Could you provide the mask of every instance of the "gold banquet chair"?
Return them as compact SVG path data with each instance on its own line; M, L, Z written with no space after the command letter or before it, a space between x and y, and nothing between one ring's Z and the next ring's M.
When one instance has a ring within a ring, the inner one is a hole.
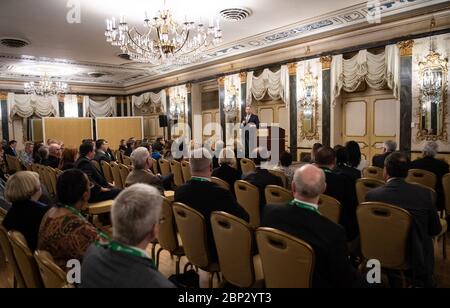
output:
M213 212L211 216L211 224L218 255L221 272L224 279L231 284L240 288L248 288L258 286L262 286L262 270L260 266L260 262L259 256L253 256L253 249L256 245L254 238L253 230L249 224L243 220L224 212ZM236 254L237 250L240 253Z
M21 273L27 288L42 288L43 284L37 264L34 258L32 253L29 248L25 238L20 232L10 231L8 235L18 267Z
M190 180L191 180L191 173L190 164L189 162L184 160L184 161L181 162L181 165L182 175L184 183Z
M183 185L184 183L181 165L181 163L175 160L172 160L170 163L170 169L174 176L173 180L176 187L179 187Z
M285 188L289 188L288 185L288 179L286 175L283 171L277 170L269 170L270 173L278 177L282 180L283 186Z
M260 225L260 200L259 189L255 186L245 181L240 180L235 182L235 193L238 204L244 208L249 215L250 219L250 225L254 228L258 228Z
M274 185L267 185L265 189L265 193L266 203L269 204L280 204L282 205L286 204L294 199L292 192L282 187Z
M126 184L126 180L130 172L130 170L128 166L124 164L119 164L118 167L123 187L125 188Z
M358 204L364 203L367 200L365 200L367 192L368 192L373 189L384 186L385 182L382 181L374 178L361 178L363 179L358 179L356 182L356 190L358 202Z
M250 173L255 172L256 168L256 166L252 160L245 158L244 158L240 160L241 170L243 175L249 174Z
M122 180L119 168L119 164L112 162L110 165L114 182L114 186L117 188L123 189L125 185L126 184L122 182Z
M0 225L0 247L6 258L8 264L13 271L14 276L13 277L13 286L19 288L25 288L26 286L21 272L18 266L13 250L11 242L9 239L8 232L1 223Z
M265 283L266 288L311 288L313 276L314 271L315 257L313 248L307 243L288 234L278 230L270 228L260 228L256 230L256 240L261 259Z
M211 262L207 242L207 238L205 218L197 211L181 203L173 203L173 209L174 215L186 256L191 264L209 273L209 288L213 288L213 278L216 273L220 282L220 269L219 264Z
M152 158L151 157L152 165L152 173L153 171L154 175L157 175L159 173L158 168L158 161L156 159Z
M417 169L410 169L407 176L406 181L410 183L418 183L427 186L432 189L435 189L437 180L436 175L433 173L425 170Z
M67 284L67 280L66 275L62 269L55 263L53 257L46 251L35 251L34 256L38 266L43 283L46 288L61 288Z
M319 212L325 217L337 224L341 223L340 222L341 217L342 213L342 206L340 202L334 198L326 195L322 194L319 199L318 208Z
M168 160L164 159L160 159L159 162L160 169L161 171L161 175L164 176L168 176L170 173L170 162Z
M385 269L401 271L404 286L406 286L406 282L404 274L410 267L407 260L408 250L408 243L412 222L412 218L408 211L398 207L387 204L375 202L368 202L360 205L357 209L357 219L360 230L361 246L362 254L365 260L378 260Z
M230 185L225 181L219 178L215 177L211 177L211 182L212 182L218 185L224 189L226 190L230 190Z
M130 157L123 155L122 158L123 164L127 166L132 166L132 162Z
M372 166L365 168L362 173L364 179L365 178L370 178L380 180L380 181L384 181L384 174L383 169L378 167Z
M114 181L114 179L112 173L112 169L109 163L105 161L101 161L101 166L102 172L104 176L108 183L113 183Z
M98 172L102 173L102 170L99 163L97 162L99 161L97 161L93 159L94 160L91 160L92 165L95 167Z

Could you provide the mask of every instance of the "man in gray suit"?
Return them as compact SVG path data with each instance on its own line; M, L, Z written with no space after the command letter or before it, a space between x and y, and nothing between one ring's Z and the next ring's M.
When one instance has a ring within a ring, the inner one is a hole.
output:
M113 227L113 236L111 241L105 245L95 244L90 247L84 257L81 272L81 287L86 288L171 288L175 286L159 272L145 250L150 243L155 240L158 236L162 203L162 198L156 188L143 184L137 184L124 190L113 203L111 214Z

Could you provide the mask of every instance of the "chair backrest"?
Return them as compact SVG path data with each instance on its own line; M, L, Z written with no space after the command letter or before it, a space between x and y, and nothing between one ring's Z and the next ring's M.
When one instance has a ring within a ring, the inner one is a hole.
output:
M63 171L59 169L55 169L55 173L57 178L63 173Z
M269 228L259 228L256 232L256 240L261 259L266 288L310 288L312 285L312 280L314 269L315 258L313 248L308 244L301 240L281 231Z
M192 176L191 175L190 163L188 161L184 160L181 162L181 166L182 174L184 182L186 182L190 180Z
M445 199L445 203L447 215L449 215L450 213L450 173L445 175L444 175L442 179L443 190Z
M221 272L226 281L240 288L249 288L255 283L255 275L252 250L254 245L254 240L253 231L250 225L241 219L227 213L221 212L213 212L211 216L211 223L214 239L216 244Z
M260 198L259 191L257 187L245 181L235 181L235 193L238 203L246 210L249 215L250 219L250 225L254 228L258 228L260 225Z
M285 188L278 186L274 185L270 185L265 187L265 193L266 203L269 204L285 204L289 202L294 199L291 191Z
M111 162L111 165L110 163L113 178L115 187L123 189L124 188L124 184L122 181L119 168L119 164L115 163L116 162Z
M170 162L168 160L164 159L160 159L159 161L160 171L161 169L161 174L162 176L166 176L170 174Z
M160 229L159 234L158 241L161 247L167 251L172 252L176 250L179 246L177 234L177 230L173 212L172 205L171 201L164 197L163 200L162 211L162 215L163 221L160 225Z
M176 161L177 160L172 160L170 163L170 169L174 176L174 185L178 187L183 185L184 183L182 171L180 162Z
M122 185L125 186L126 180L130 172L129 167L127 165L123 164L119 164L118 166L121 180L122 181Z
M383 169L378 167L372 166L364 169L362 173L363 173L363 178L370 178L377 179L383 181L384 181L384 176Z
M67 284L66 274L64 272L54 261L53 257L49 253L45 251L35 251L34 256L38 266L43 283L46 288L61 288Z
M18 158L17 157L6 154L6 162L8 167L8 171L11 173L15 173L16 172L21 171L21 164Z
M288 179L286 175L283 171L277 170L269 170L270 173L278 177L282 180L283 186L284 188L288 188Z
M332 197L325 195L321 195L319 199L318 208L319 206L319 212L325 217L337 224L339 224L341 218L342 212L342 206L339 201Z
M245 158L244 158L240 160L242 174L245 175L253 172L256 170L256 166L252 160Z
M408 173L408 177L406 179L407 182L412 183L418 183L427 186L432 189L435 189L436 187L437 178L435 174L431 172L425 170L417 169L410 169Z
M57 192L57 187L56 189L57 183L57 177L55 169L51 168L52 167L47 167L47 175L49 179L49 182L51 186L51 194L54 196L56 196Z
M109 163L103 160L102 162L101 160L101 166L102 172L104 176L108 183L113 183L114 181L114 179L112 173L112 169Z
M35 260L32 253L29 248L25 238L20 232L14 231L8 232L8 236L12 246L14 255L19 268L27 288L42 288L43 284L36 261Z
M127 166L131 166L132 164L131 158L127 156L123 155L122 158L123 164Z
M361 178L363 179L358 179L356 183L356 190L358 202L358 204L364 203L367 192L368 192L373 189L384 186L385 182L382 181L374 178Z
M38 173L39 172L38 167L38 165L34 163L32 164L31 165L31 171Z
M13 271L15 280L17 283L17 287L21 288L25 288L26 286L21 272L16 261L11 243L9 239L8 232L0 222L0 247L2 251L5 255L9 265L10 265Z
M437 198L437 192L433 189L427 186L420 183L410 183L412 184L427 190L430 191L432 198L432 202L433 206L436 206Z
M152 163L152 170L155 175L157 175L159 173L158 166L158 161L156 159L152 158L151 157Z
M50 173L49 168L51 169L51 167L40 165L39 168L39 172L41 183L42 184L46 187L47 191L53 196L55 196L54 194L52 182L50 177Z
M91 160L92 165L101 173L103 173L99 163L97 162L99 161L97 161L93 159L94 160Z
M400 269L405 267L407 263L408 240L412 222L411 215L404 209L386 204L380 203L368 202L360 205L357 209L357 217L360 230L361 245L363 257L369 260L374 259L379 260L384 268L393 269Z
M181 203L173 203L173 210L176 223L186 255L190 263L201 268L207 267L210 263L209 253L207 243L206 226L204 216L197 211Z
M231 189L229 184L225 181L219 178L215 177L211 177L211 181L214 183L227 190L230 190Z

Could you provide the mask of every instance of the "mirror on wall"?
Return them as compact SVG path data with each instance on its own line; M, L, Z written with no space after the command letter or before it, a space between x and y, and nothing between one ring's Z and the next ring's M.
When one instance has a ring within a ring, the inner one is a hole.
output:
M318 107L318 77L312 74L310 65L308 65L307 71L303 77L300 81L299 90L299 99L298 103L301 126L300 136L302 140L312 140L319 139L318 124L318 118L319 114Z

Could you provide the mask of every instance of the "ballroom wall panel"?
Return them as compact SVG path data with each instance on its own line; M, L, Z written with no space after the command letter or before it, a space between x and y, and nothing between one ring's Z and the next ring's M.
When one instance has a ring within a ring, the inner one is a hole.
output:
M43 130L43 140L54 139L63 141L66 148L78 148L80 144L83 139L93 139L93 133L92 118L43 118L42 122Z
M144 138L144 128L143 117L126 117L116 118L97 118L96 121L96 139L104 139L108 140L109 144L112 149L118 149L119 145L121 139L129 139L131 136L139 140Z

